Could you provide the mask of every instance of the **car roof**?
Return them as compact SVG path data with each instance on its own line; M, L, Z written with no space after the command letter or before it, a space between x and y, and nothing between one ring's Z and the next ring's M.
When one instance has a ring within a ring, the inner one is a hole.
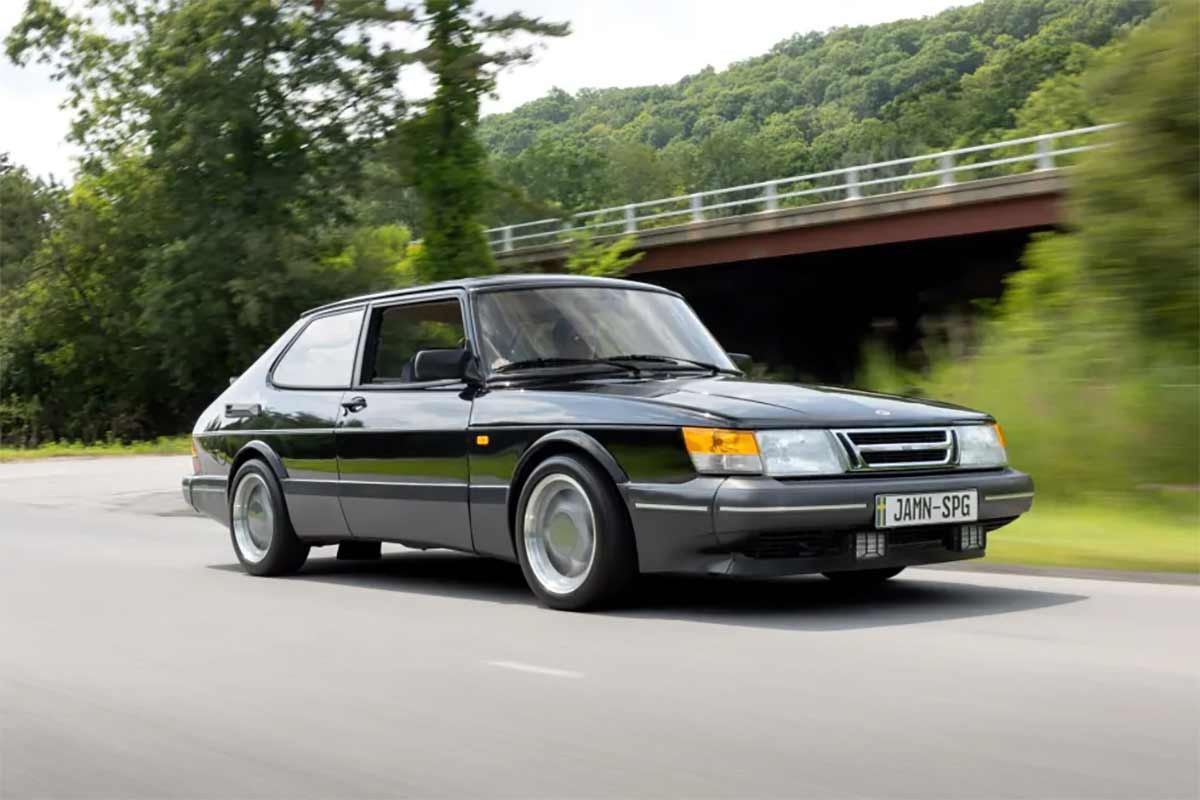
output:
M560 274L508 274L488 276L471 277L416 286L405 287L352 297L319 306L303 312L302 317L333 309L386 299L405 297L454 289L461 289L469 292L556 287L601 287L656 291L679 296L676 292L651 284L622 279Z

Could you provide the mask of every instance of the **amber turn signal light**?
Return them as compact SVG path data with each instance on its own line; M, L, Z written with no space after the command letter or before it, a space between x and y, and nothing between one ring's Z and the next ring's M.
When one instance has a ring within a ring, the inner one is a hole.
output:
M697 471L703 474L759 474L763 470L757 441L753 432L710 428L682 428L686 448Z
M744 431L703 428L683 428L684 439L689 453L743 455L759 455L757 442L752 432Z

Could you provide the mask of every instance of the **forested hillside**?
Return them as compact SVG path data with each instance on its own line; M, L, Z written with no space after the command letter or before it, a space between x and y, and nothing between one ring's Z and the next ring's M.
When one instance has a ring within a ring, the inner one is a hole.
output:
M990 0L923 19L792 35L766 53L718 72L710 68L670 85L622 89L586 89L573 96L557 90L510 113L485 118L481 131L501 181L522 190L530 200L569 210L622 203L913 154L931 149L1005 138L1017 127L1043 130L1087 124L1092 121L1075 80L1103 48L1152 12L1152 0ZM503 202L495 212L503 222L537 211Z

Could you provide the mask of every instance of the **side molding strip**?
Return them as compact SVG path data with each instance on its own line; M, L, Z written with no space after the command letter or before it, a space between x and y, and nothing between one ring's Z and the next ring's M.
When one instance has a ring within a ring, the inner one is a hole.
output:
M667 511L706 512L710 510L708 506L678 505L668 504L635 502L635 507L642 510Z
M723 512L752 513L780 513L853 510L868 508L866 503L856 503L854 504L828 505L796 506L754 507L728 506L722 506L718 509Z
M1025 492L1005 494L986 496L983 501L996 501L1022 499L1030 498L1034 497L1034 492L1030 491L1031 492Z

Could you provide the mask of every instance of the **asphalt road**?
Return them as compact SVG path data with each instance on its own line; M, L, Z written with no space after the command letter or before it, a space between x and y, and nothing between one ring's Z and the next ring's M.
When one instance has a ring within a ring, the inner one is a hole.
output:
M849 597L818 577L764 582L668 579L649 581L638 608L590 616L537 608L515 567L460 555L396 551L375 564L338 564L326 548L294 579L257 579L242 574L221 528L184 510L177 488L188 459L146 457L0 464L0 797L629 797L1196 797L1200 791L1200 590L1195 587L917 569L868 596Z

